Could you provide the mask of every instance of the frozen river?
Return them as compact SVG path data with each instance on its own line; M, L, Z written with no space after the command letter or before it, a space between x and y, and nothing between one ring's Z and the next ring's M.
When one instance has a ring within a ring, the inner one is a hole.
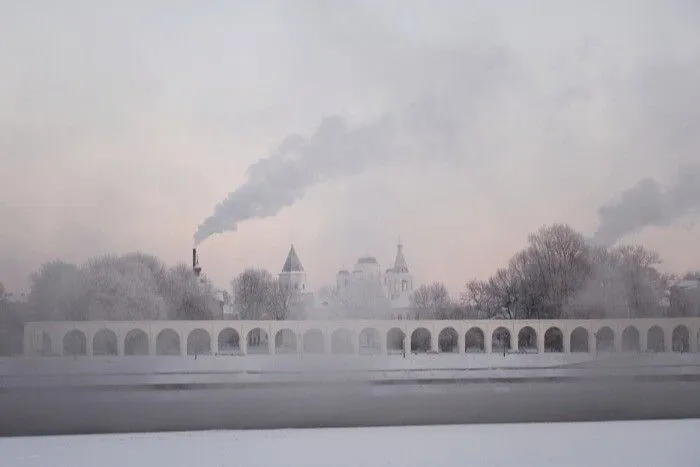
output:
M72 434L77 433L266 428L348 427L357 426L456 424L475 423L621 420L676 418L700 418L700 381L643 382L628 380L598 380L583 382L457 383L443 382L428 384L405 383L393 384L350 383L180 390L128 389L78 390L54 389L0 392L0 434Z

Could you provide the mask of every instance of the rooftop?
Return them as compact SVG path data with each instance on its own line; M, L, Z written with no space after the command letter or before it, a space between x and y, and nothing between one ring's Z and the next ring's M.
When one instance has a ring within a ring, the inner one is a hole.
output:
M403 254L403 246L400 242L397 247L397 253L395 259L393 271L397 273L408 273L408 269L407 264L405 258Z
M358 259L358 264L378 264L378 263L375 257L369 256L365 256L367 257L362 257Z
M295 250L293 245L292 245L282 269L282 272L303 272L304 270L299 258Z

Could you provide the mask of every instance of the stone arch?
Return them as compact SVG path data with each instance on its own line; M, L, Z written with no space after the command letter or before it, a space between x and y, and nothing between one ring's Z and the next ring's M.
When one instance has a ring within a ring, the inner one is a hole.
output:
M112 329L103 328L98 331L93 337L92 346L94 356L118 356L117 339L116 333Z
M193 330L188 334L187 343L187 355L206 355L211 354L211 336L206 330L199 328Z
M370 354L377 354L381 352L381 336L380 332L375 328L369 328L363 328L358 337L359 353Z
M454 353L459 352L459 337L457 331L452 327L446 327L440 331L438 338L438 348L439 352L444 353Z
M386 343L387 353L404 352L405 333L399 328L396 327L389 330L387 334L387 341Z
M570 352L575 353L585 352L585 353L589 352L589 334L588 330L582 327L576 327L572 332L570 338Z
M601 352L614 352L614 344L615 338L613 330L609 326L604 326L597 331L595 335L596 339L596 351Z
M334 354L352 354L354 349L353 350L352 334L348 329L340 328L333 331L331 335L331 352Z
M156 338L156 356L176 356L181 354L181 346L179 334L174 330L170 328L166 328L159 332Z
M470 353L485 353L485 338L483 330L477 327L473 327L465 333L465 352Z
M278 331L275 335L275 353L284 354L293 354L297 353L297 339L295 334L290 328L285 328Z
M52 341L49 335L46 331L42 331L41 342L41 349L40 351L42 356L47 356L53 354Z
M538 353L537 334L535 329L530 326L525 326L519 330L518 335L518 352L534 353Z
M678 325L673 329L672 336L672 352L686 352L690 351L690 334L688 328L684 325Z
M240 335L237 330L230 327L226 327L220 331L217 338L218 348L218 354L236 354L240 352Z
M656 352L664 352L665 348L664 337L663 329L658 326L652 326L647 333L647 351Z
M492 352L496 353L500 353L511 350L511 335L509 330L504 327L498 327L492 334Z
M635 326L628 326L622 331L621 341L621 345L622 351L629 352L640 352L640 334L638 330Z
M421 327L414 330L411 335L411 351L417 353L428 353L431 349L431 335L429 330L425 328Z
M544 335L544 352L553 353L564 352L564 340L563 333L561 329L557 327L551 327L547 329Z
M126 334L124 341L124 354L128 356L137 355L141 356L145 355L149 355L149 339L147 333L141 329L132 329Z
M248 332L246 336L246 351L250 354L269 354L270 351L268 334L263 328L257 327Z
M63 354L75 356L82 355L86 355L87 351L87 340L85 335L82 331L75 329L66 332L63 338Z
M310 354L323 354L325 350L324 336L322 330L315 328L308 330L304 332L303 337L303 352Z

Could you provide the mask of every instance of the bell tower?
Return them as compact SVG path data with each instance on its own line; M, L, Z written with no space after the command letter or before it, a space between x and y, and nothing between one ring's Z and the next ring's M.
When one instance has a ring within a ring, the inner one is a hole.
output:
M297 291L302 294L308 292L308 286L304 269L300 260L292 244L279 276L280 283L285 287Z
M407 265L403 250L403 245L400 238L397 244L397 250L394 262L393 268L387 271L387 295L393 308L400 308L409 306L409 300L413 290L413 279Z

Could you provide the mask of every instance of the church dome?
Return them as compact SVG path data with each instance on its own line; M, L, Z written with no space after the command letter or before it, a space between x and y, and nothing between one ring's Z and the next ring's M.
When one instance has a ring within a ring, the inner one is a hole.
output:
M357 275L365 279L376 278L378 281L381 274L380 270L380 266L375 257L369 256L365 256L359 258L353 272L353 275Z
M365 256L367 257L362 257L358 259L358 264L378 264L378 263L375 257L369 256Z

